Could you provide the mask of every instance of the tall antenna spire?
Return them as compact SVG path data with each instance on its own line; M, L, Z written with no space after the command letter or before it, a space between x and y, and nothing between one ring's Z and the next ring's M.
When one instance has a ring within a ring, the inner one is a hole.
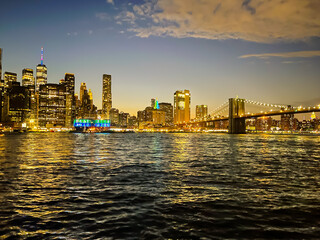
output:
M43 46L41 49L41 65L43 65Z

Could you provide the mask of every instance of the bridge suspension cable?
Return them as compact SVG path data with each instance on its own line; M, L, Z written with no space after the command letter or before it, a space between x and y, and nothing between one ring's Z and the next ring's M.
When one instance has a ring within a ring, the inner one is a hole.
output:
M285 109L289 107L287 105L277 104L264 103L256 101L252 101L252 100L245 99L245 103L247 103L259 106L271 107L280 108L285 108ZM293 107L291 108L295 108L297 107Z
M210 113L211 117L212 116L218 115L216 114L218 113L225 110L226 107L228 107L228 103L230 102L227 101L225 102L218 107L212 111Z

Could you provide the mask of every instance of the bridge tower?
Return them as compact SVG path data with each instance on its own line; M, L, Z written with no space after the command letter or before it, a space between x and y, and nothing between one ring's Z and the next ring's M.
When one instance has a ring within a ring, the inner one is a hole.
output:
M245 114L245 101L244 99L234 98L230 98L229 101L229 120L228 133L231 134L241 134L246 133L245 118L239 118L240 116Z

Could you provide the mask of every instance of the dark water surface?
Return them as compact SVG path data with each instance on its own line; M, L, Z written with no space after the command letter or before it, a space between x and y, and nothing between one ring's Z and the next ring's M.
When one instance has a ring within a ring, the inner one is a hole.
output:
M108 134L28 133L19 135L0 136L0 239L154 239L185 239L268 238L273 239L320 238L320 136L267 135L189 134Z

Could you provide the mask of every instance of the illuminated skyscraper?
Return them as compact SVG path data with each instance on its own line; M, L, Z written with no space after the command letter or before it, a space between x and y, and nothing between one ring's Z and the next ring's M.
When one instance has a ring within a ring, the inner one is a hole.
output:
M39 86L45 84L47 84L47 68L43 63L43 48L41 48L41 62L36 68L36 91L39 91Z
M110 111L110 115L111 125L114 126L118 126L119 122L119 110L114 108L113 107Z
M93 95L91 89L89 89L88 92L89 97L91 105L91 108L93 108Z
M165 121L166 125L172 125L173 123L173 107L171 103L167 103L161 102L163 103L159 103L159 109L164 111L165 113Z
M65 76L64 83L66 87L66 92L72 95L73 96L74 96L75 88L75 75L72 73L65 73Z
M174 123L176 124L180 123L189 122L190 120L190 107L191 99L190 92L189 90L186 90L182 91L176 91L174 94Z
M26 120L30 112L30 107L29 92L27 88L22 86L21 87L19 82L14 82L5 95L6 95L5 106L7 108L5 112L6 112L5 116L6 116L4 120L7 122L13 122L15 126L19 126L20 127L22 123Z
M102 110L104 117L104 118L108 119L110 118L109 114L112 107L112 103L111 86L111 75L104 74L103 77L103 82L102 105Z
M35 82L33 74L33 69L30 69L26 68L22 70L22 86L26 86L35 85Z
M208 110L207 105L196 105L196 119L200 120L201 119L202 119L207 116L208 112Z
M2 80L2 48L0 48L0 80Z
M87 89L86 87L86 83L81 83L80 90L80 101L82 105L83 99L84 94Z
M30 122L30 127L35 127L37 124L37 115L38 111L37 104L38 96L35 92L35 79L33 73L33 69L26 68L22 70L22 86L26 87L28 89L30 105L30 113L29 117L30 121L28 121L28 123Z
M65 91L66 97L66 115L65 126L68 127L72 127L73 123L73 121L75 118L75 100L74 96L75 88L75 75L71 73L65 73L65 77L63 85L65 86L66 92Z
M66 88L64 84L44 84L40 86L39 93L39 108L38 119L40 127L65 127L66 123Z
M15 73L9 72L5 72L4 77L4 85L5 89L7 89L11 87L13 82L17 82L17 74Z

